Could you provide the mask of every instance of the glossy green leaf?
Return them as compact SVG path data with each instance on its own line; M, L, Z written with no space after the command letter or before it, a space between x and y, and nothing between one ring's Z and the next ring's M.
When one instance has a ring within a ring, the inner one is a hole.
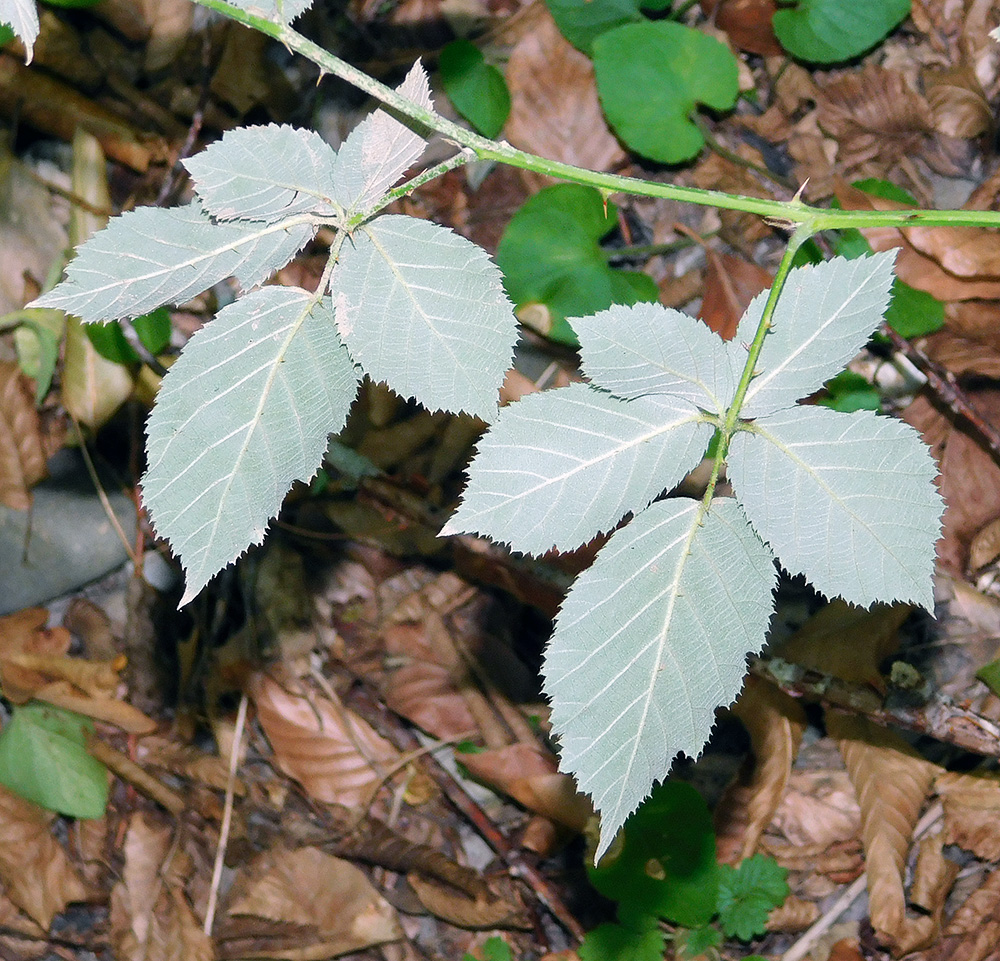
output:
M728 47L706 34L670 20L629 24L602 34L593 43L594 65L600 99L608 121L625 144L642 156L664 163L680 163L695 157L704 144L704 137L693 120L699 105L718 111L731 110L739 93L737 64Z
M181 604L187 604L216 572L263 539L268 524L294 480L307 481L322 463L329 433L341 429L356 392L358 375L336 332L329 298L315 304L313 295L297 288L269 286L256 290L220 311L215 319L195 334L165 377L147 427L148 468L142 484L143 499L158 534L166 538L185 569L186 588Z
M119 324L98 324L92 323L84 325L84 331L88 339L100 356L116 364L127 365L140 362L140 357L133 347L129 344L126 337Z
M873 2L859 2L855 0L780 0L782 7L773 15L772 24L778 40L787 51L797 58L814 63L837 63L857 57L881 41L906 18L910 11L910 0L877 0Z
M689 928L706 924L716 913L719 870L715 849L715 834L709 809L700 794L688 784L671 780L657 786L625 823L621 837L614 847L596 866L587 868L591 882L602 894L619 901L619 917L625 922L651 915Z
M44 808L77 818L100 818L105 812L108 794L108 776L105 767L87 752L86 741L94 726L91 720L75 713L38 702L30 702L26 705L13 707L11 719L0 732L0 783L16 794Z
M881 396L878 390L862 376L846 369L824 384L824 394L819 397L816 403L840 412L849 413L859 410L879 411L881 407Z
M655 496L679 482L709 441L713 429L689 402L666 397L644 397L629 402L580 383L563 388L534 394L502 410L499 419L478 444L476 462L460 506L441 533L482 533L526 553L541 554L553 547L563 550L576 548L602 532L610 531L626 512L643 510Z
M706 514L703 504L683 498L656 502L610 538L591 567L577 578L560 611L543 665L544 689L552 704L552 725L560 743L563 768L575 774L580 788L590 794L601 817L601 837L595 857L599 860L624 822L649 793L655 781L665 778L677 753L698 757L713 725L716 708L733 702L743 682L746 654L762 649L771 615L776 574L772 558L733 499L715 500Z
M169 344L172 331L172 325L170 313L165 307L161 307L149 313L136 318L132 322L132 326L141 343L152 355L156 356L163 352Z
M478 47L466 39L458 39L446 45L440 53L439 68L444 89L456 109L483 135L492 139L499 135L509 114L511 105L510 94L502 75L496 67L487 63Z
M546 0L546 4L562 34L575 46L588 55L592 55L592 42L602 34L622 25L644 20L639 8L658 9L670 3L643 3L638 0Z
M783 566L793 575L801 573L824 594L866 607L876 601L911 601L933 610L932 571L940 526L941 500L934 483L938 467L914 429L898 421L866 411L843 415L821 407L798 407L763 416L731 439L727 471L737 497L758 534L768 543Z
M616 209L610 201L606 207L598 191L589 187L566 184L545 188L526 202L508 224L497 251L497 262L503 272L505 288L519 309L529 304L544 304L551 316L554 325L547 333L552 339L575 345L577 338L565 318L590 314L616 304L631 304L640 301L655 301L659 295L655 282L645 274L617 270L610 267L599 243L616 225Z

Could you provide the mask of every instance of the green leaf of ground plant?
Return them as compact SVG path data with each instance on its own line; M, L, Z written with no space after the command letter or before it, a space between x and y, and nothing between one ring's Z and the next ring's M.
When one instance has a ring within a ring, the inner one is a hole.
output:
M508 294L519 308L534 303L544 304L552 318L552 329L543 332L553 340L576 345L576 336L565 318L590 314L613 305L657 300L658 292L655 282L645 274L611 269L599 241L616 227L616 208L609 202L606 208L599 192L593 188L569 184L547 187L528 200L512 218L503 235L496 256Z
M743 681L746 653L760 651L771 615L776 573L771 556L733 500L715 500L707 514L701 503L680 499L656 502L610 538L591 567L576 580L559 613L544 663L545 690L552 703L552 725L560 741L563 765L575 774L580 788L590 794L601 815L601 837L596 856L598 860L630 813L638 807L656 780L665 777L672 758L681 751L697 758L709 734L717 707L734 701Z
M108 794L107 770L86 751L86 738L94 729L92 722L81 715L37 702L13 707L11 718L0 733L0 783L18 795L46 809L79 818L100 818L105 812Z
M621 838L598 864L587 869L591 882L602 894L619 902L619 916L623 922L635 924L645 917L659 918L687 927L705 925L716 913L719 872L711 814L701 795L689 784L671 780L654 788L651 794L625 822Z
M666 397L650 397L627 401L581 383L534 394L502 410L498 420L478 444L476 469L467 486L462 503L441 533L478 532L530 554L540 554L552 548L571 549L614 527L626 512L643 510L656 495L675 485L698 459L714 430L690 403Z
M500 386L512 359L517 330L513 309L504 292L500 273L482 249L446 228L427 221L399 215L385 215L359 228L345 244L331 282L339 331L354 360L375 380L385 381L401 396L413 396L428 408L472 413L488 422L495 419Z
M120 215L82 245L67 268L67 279L29 305L63 310L91 323L136 317L167 303L179 304L231 275L246 289L253 287L289 261L311 238L316 228L310 223L214 222L197 201L185 206L171 209L145 207Z
M661 961L665 952L665 941L663 933L655 925L649 924L639 930L627 925L612 923L604 923L588 932L578 950L580 961Z
M600 99L608 121L627 146L645 157L665 163L681 163L694 157L704 145L704 137L692 119L699 104L716 111L731 110L739 93L737 63L728 48L710 36L676 22L660 21L628 24L603 34L593 42L594 65Z
M592 56L592 43L600 35L624 24L644 21L640 9L657 11L670 8L672 0L595 0L546 0L546 4L562 34L575 46L588 55Z
M771 858L758 854L744 860L736 869L730 865L721 865L718 895L719 923L725 935L747 941L764 933L768 916L773 909L779 907L788 896L787 870L779 865Z
M787 51L797 58L814 63L836 63L858 56L878 43L906 18L910 11L910 0L878 0L874 2L858 2L854 0L780 0L784 7L773 14L772 24L778 40Z
M439 69L445 91L459 113L469 121L483 135L492 139L497 137L508 117L511 105L510 94L502 75L496 67L486 63L482 53L476 45L465 39L458 39L446 45L441 51L439 59Z
M183 163L206 210L217 218L273 222L297 214L310 213L322 218L334 218L341 212L331 199L335 189L333 172L337 154L316 132L273 124L238 128L226 132L223 137Z
M337 334L328 297L316 305L313 295L297 288L272 286L256 290L220 311L216 318L193 336L182 355L166 375L147 427L148 468L142 484L143 498L157 533L166 538L185 569L186 589L180 605L188 603L219 569L236 559L249 545L259 543L293 481L309 479L320 465L327 446L327 435L342 428L356 391L358 375Z
M931 578L942 502L933 481L938 471L928 449L909 425L865 411L842 415L822 407L800 407L760 417L732 438L728 460L729 479L754 528L792 575L801 573L825 595L866 607L875 601L911 601L933 610Z

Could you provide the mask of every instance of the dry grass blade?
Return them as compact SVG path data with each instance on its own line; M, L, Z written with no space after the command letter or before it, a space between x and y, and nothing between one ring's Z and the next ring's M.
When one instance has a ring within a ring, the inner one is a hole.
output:
M862 838L865 851L871 921L878 934L889 946L895 956L928 946L936 935L934 921L930 917L911 918L906 915L903 876L906 858L915 826L935 776L936 768L921 757L899 736L860 717L830 712L827 718L828 733L837 740L857 795L862 815Z
M250 681L248 691L256 706L258 718L273 748L277 765L284 773L298 781L309 795L319 801L353 806L368 803L371 793L382 781L385 771L398 760L398 752L368 724L329 695L309 690L299 681L286 674L278 678L258 673Z
M0 361L0 503L16 510L27 510L31 504L30 488L45 476L47 458L40 422L31 387L14 362Z

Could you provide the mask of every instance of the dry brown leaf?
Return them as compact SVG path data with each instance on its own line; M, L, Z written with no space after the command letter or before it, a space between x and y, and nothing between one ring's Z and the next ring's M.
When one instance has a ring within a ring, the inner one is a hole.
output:
M698 316L724 340L731 340L735 335L739 321L753 298L771 285L773 279L770 273L751 261L724 252L719 253L706 246L707 269L704 281L704 297Z
M10 659L22 653L56 656L66 655L72 639L68 631L60 626L47 630L48 611L43 608L31 608L22 610L0 618L0 684L6 697L16 704L22 704L31 699L36 691L47 683L47 678L36 671L21 668Z
M158 737L146 737L138 744L139 756L144 764L161 768L183 777L192 779L217 790L224 790L229 782L228 763L218 755L210 754L199 748L179 744L174 740ZM238 777L233 785L237 796L243 796L246 792L246 787Z
M898 630L912 611L912 606L904 604L875 604L869 609L853 606L838 598L825 605L791 636L772 650L775 655L806 668L836 677L849 683L867 684L882 692L886 691L886 683L879 669L880 664L899 647Z
M750 735L754 764L747 784L741 785L745 790L736 824L740 830L739 847L726 854L725 860L734 864L754 854L762 835L772 821L784 794L806 725L805 712L798 702L766 681L750 675L732 711L742 722ZM727 809L728 790L715 811L717 836L720 844L732 815Z
M746 196L773 199L775 194L747 167L711 151L692 171L690 175L693 184L699 188L738 193ZM721 237L726 243L752 258L758 240L770 234L771 229L761 218L735 211L719 210L718 215L722 222ZM763 155L748 144L740 142L733 149L736 154L753 165L764 167Z
M415 873L408 874L407 879L423 905L429 912L449 923L468 929L513 928L531 928L531 922L526 919L523 906L517 901L512 889L507 898L493 890L474 899L469 897L460 890Z
M259 672L250 679L248 691L257 709L258 719L273 748L277 765L284 773L298 781L309 795L322 802L354 806L370 802L372 791L382 783L385 774L398 759L398 751L363 720L327 695L312 691L286 672L273 677Z
M133 815L124 844L125 863L121 881L112 889L110 911L111 938L117 960L125 961L213 961L214 952L210 938L205 934L184 893L185 876L191 871L190 859L172 841L172 829L167 825L156 824L143 812Z
M543 3L538 0L518 20L521 36L511 52L505 71L505 78L511 94L511 111L505 127L505 136L515 147L556 160L596 170L608 170L624 161L626 154L608 127L599 103L592 64L589 58L577 50L562 36Z
M728 35L734 44L741 49L763 56L782 56L784 52L774 33L771 21L777 8L775 0L701 0L701 6L706 16L713 19L715 24Z
M946 302L981 298L989 301L1000 297L1000 258L995 233L984 229L946 227L897 228L882 227L865 229L862 233L877 252L902 246L896 262L896 273L901 280ZM844 209L879 210L911 209L908 205L867 194L842 182L838 182L834 190Z
M558 772L555 757L537 745L518 743L504 747L463 755L462 760L473 776L509 795L530 810L543 815L578 832L582 831L593 812L591 802L577 791L574 780L569 776Z
M790 894L783 903L769 913L766 925L768 931L777 932L798 932L803 931L812 925L819 916L819 906L813 901L804 899Z
M938 484L945 503L942 537L938 544L938 563L944 571L960 576L966 571L969 546L977 531L1000 514L1000 469L976 436L949 411L941 410L921 394L903 411L903 418L919 431L938 463L940 472ZM991 422L1000 423L1000 390L976 390L971 396L973 403Z
M149 734L156 730L157 722L125 701L90 697L77 694L67 682L52 682L44 685L34 692L34 698L115 726L131 734L142 735Z
M772 821L772 830L780 834L792 844L805 850L825 850L856 838L860 832L860 812L855 793L846 772L841 770L794 770L791 775L788 788Z
M944 856L944 836L940 834L920 840L918 854L908 901L935 921L932 941L936 942L939 937L947 898L953 886L959 871L959 865Z
M941 961L984 961L995 957L1000 939L1000 871L987 872L985 881L957 910L946 927L937 957Z
M975 534L970 545L969 554L969 570L975 572L995 561L1000 555L1000 517L987 524Z
M47 455L39 416L34 399L34 392L27 378L21 374L17 364L10 361L0 361L0 502L14 510L27 510L32 502L30 488L46 475Z
M945 833L948 843L955 844L973 853L985 861L1000 861L1000 776L995 772L971 774L944 772L936 780L935 787L944 807Z
M937 935L934 919L927 917L912 918L906 915L903 874L913 831L937 771L934 765L925 760L898 735L859 716L827 712L828 735L837 740L857 795L862 816L862 839L865 852L871 922L881 940L886 942L895 956L927 947Z
M924 86L935 129L948 136L959 138L974 138L990 130L994 124L991 107L971 65L964 63L957 66L941 70L925 71L924 76Z
M89 894L62 848L51 834L52 816L0 786L0 878L10 899L44 929L48 930L55 915L64 910L70 902L85 900Z
M328 958L401 939L402 933L394 908L378 894L361 870L348 862L311 847L292 850L278 848L265 852L241 869L236 882L238 893L227 911L230 916L248 915L300 925L303 929L299 947L291 952L267 953L269 957L292 958Z
M886 172L902 158L919 150L928 134L933 132L931 112L924 98L910 86L903 74L869 63L859 72L844 72L823 87L817 102L817 120L820 128L838 143L838 162L844 170L855 170L863 165L873 174Z
M384 700L389 707L435 737L442 739L474 736L478 727L466 701L456 689L452 672L444 666L423 661L413 661L390 673L384 688Z

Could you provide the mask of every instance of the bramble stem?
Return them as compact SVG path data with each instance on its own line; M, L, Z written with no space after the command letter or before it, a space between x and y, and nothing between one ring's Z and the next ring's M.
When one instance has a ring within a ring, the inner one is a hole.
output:
M486 159L596 188L607 194L618 192L632 195L666 199L755 214L787 224L813 223L815 232L828 229L843 228L962 225L967 226L1000 227L1000 212L971 210L898 210L880 211L832 210L812 207L798 200L777 201L644 180L591 170L552 160L518 150L507 143L487 139L407 99L358 68L323 49L292 28L250 13L221 0L197 0L203 5L272 37L316 64L323 73L330 73L364 91L398 114L474 152L478 159Z

